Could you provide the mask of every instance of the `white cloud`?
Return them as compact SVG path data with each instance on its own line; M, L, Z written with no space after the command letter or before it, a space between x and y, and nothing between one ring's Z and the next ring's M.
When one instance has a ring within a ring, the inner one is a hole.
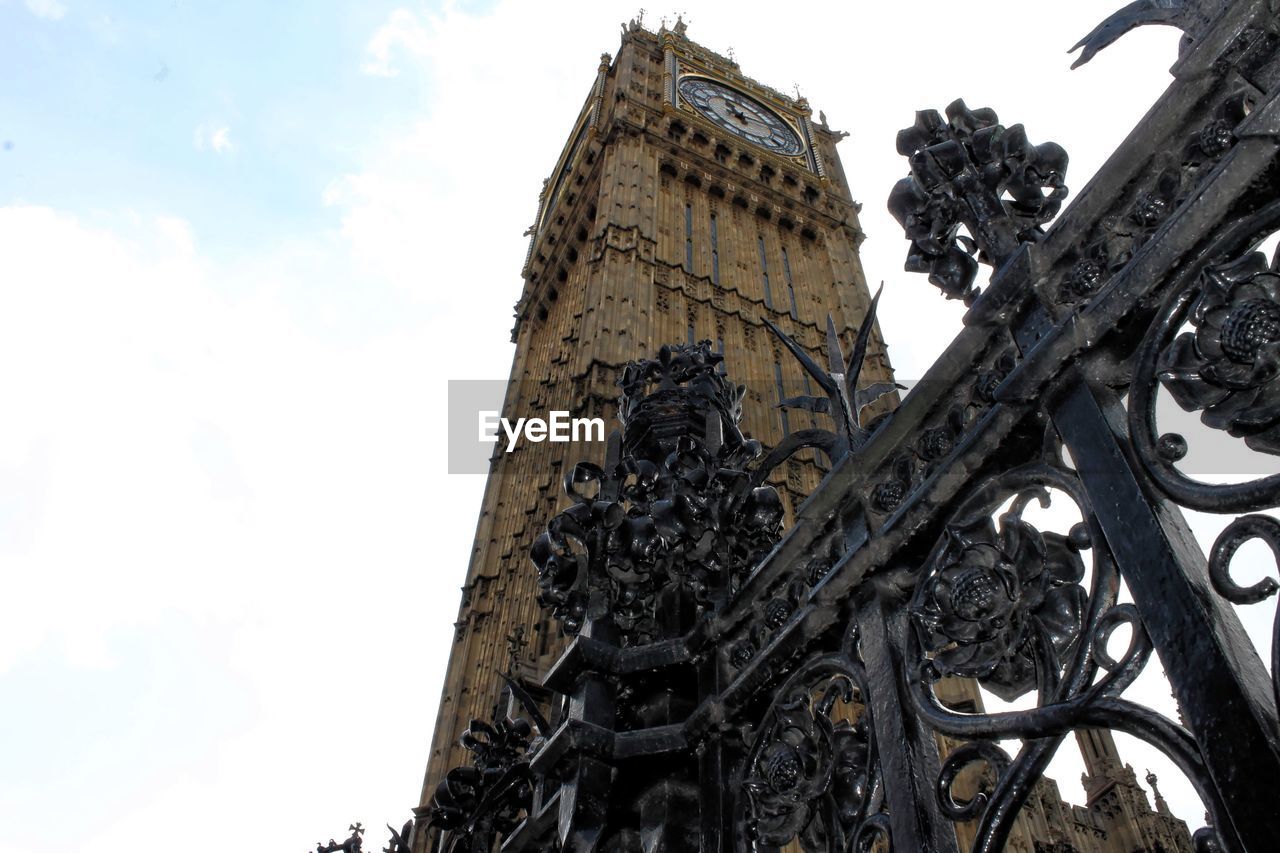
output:
M210 139L210 147L217 153L224 153L232 150L232 144L229 137L230 130L226 127L221 127L214 131Z
M37 17L48 20L59 20L65 16L67 9L59 0L25 0L25 4L28 10Z
M445 389L433 366L447 364L459 319L417 310L397 316L401 331L368 330L361 319L385 288L371 281L360 291L362 312L350 316L340 307L352 280L340 245L310 242L227 269L207 256L189 223L178 216L117 215L77 216L44 207L0 207L0 251L9 285L0 290L0 485L0 599L25 603L0 621L0 705L20 701L6 692L38 661L54 661L68 690L102 683L137 689L138 651L121 637L144 637L142 648L167 648L178 631L210 650L195 666L220 686L212 701L237 691L254 714L233 728L196 719L142 736L103 719L101 708L182 701L163 681L145 681L141 698L106 688L98 707L66 711L76 729L94 733L94 746L62 775L115 793L92 801L86 827L51 844L24 829L9 841L43 851L130 850L141 826L189 826L190 812L171 812L170 790L189 790L222 812L243 814L266 849L308 842L295 833L335 834L328 823L337 812L396 818L414 799L443 661L422 651L447 646L457 596L432 593L433 581L456 589L456 579L430 566L462 567L470 543L434 541L423 520L452 530L471 524L480 483L444 484L443 425L436 406ZM38 811L42 788L28 784L11 790L0 783L0 819ZM51 754L63 735L52 722L22 730L23 754ZM280 825L261 806L268 801L302 820ZM149 775L125 762L129 752L162 768ZM11 780L41 771L6 759ZM249 780L274 778L269 798ZM328 774L345 761L348 786ZM180 766L164 755L194 751Z
M564 139L553 127L569 128L594 79L600 44L614 39L616 11L582 3L562 21L564 37L583 46L582 62L547 55L544 42L526 36L547 29L546 9L533 4L503 3L489 15L475 16L448 4L442 12L419 15L402 8L392 13L371 39L369 51L379 71L415 75L430 86L426 108L382 136L372 136L361 168L334 179L325 191L325 203L341 213L340 235L361 271L390 281L425 300L454 299L462 286L471 301L466 306L478 333L500 343L510 328L510 314L504 308L475 313L476 298L496 307L515 303L527 239L521 236L533 220L542 179L550 171ZM477 375L505 376L508 365ZM495 204L492 187L501 187L501 204Z
M196 149L201 151L209 150L217 154L231 153L236 149L230 138L230 127L223 125L206 123L198 126L193 133L193 143Z
M398 8L391 13L386 23L379 27L368 43L366 50L369 58L362 66L363 73L373 76L391 77L399 74L399 69L392 67L393 55L398 48L418 57L425 53L430 40L427 29L422 25L414 12L405 8Z

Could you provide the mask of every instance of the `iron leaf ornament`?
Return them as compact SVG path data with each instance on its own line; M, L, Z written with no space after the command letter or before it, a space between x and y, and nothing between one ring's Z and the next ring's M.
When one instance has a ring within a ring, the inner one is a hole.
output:
M872 433L861 425L861 412L883 397L897 390L904 390L904 386L891 382L880 382L858 387L876 317L878 302L883 290L883 283L875 294L859 327L852 352L845 358L833 319L828 314L826 343L829 367L824 370L798 343L767 319L762 320L825 393L825 397L799 396L781 400L779 407L800 409L831 415L835 430L800 430L785 437L756 470L757 482L798 450L811 447L822 451L833 463L851 452L860 450Z
M410 818L399 831L387 823L387 829L391 834L386 846L382 849L382 853L412 853L412 844L414 821Z
M1163 25L1175 27L1183 31L1182 50L1187 49L1195 34L1207 24L1211 14L1221 7L1221 0L1135 0L1107 18L1073 46L1068 52L1082 51L1071 67L1075 69L1087 63L1101 50L1109 46L1133 29L1147 25Z

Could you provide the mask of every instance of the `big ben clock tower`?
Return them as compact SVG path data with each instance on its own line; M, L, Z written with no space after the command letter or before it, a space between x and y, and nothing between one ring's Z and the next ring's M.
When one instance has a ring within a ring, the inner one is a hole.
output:
M848 352L871 301L857 252L863 233L835 145L845 135L813 122L806 100L788 97L744 75L736 62L689 41L683 23L651 33L635 21L625 27L616 59L604 55L560 157L540 195L512 332L516 349L502 414L511 419L559 410L613 421L619 368L628 361L654 355L662 344L706 340L723 355L728 375L747 386L742 430L769 447L791 430L810 427L810 415L776 408L781 399L807 392L800 368L763 325L768 320L816 355L824 351L828 314ZM603 455L602 444L525 443L493 457L467 574L421 799L425 808L448 768L465 762L457 740L473 718L487 719L502 685L496 671L536 687L563 645L554 625L542 618L528 547L561 505L561 481L571 462ZM813 461L797 456L777 470L774 481L790 514L824 474ZM863 375L868 384L892 379L881 337L874 333Z

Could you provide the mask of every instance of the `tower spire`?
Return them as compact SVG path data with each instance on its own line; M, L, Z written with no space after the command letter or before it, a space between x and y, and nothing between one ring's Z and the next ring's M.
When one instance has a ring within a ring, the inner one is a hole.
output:
M1171 817L1172 816L1167 803L1159 791L1157 784L1158 779L1155 773L1148 769L1145 778L1152 790L1154 796L1156 811L1163 816Z

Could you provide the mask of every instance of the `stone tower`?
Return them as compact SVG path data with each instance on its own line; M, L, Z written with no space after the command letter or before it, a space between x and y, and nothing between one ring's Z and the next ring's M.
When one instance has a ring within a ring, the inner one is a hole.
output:
M824 351L829 314L848 352L871 300L857 252L864 233L835 145L845 134L814 123L806 100L788 97L744 75L736 62L689 41L683 23L651 33L635 21L625 26L616 59L604 54L559 158L539 197L512 334L516 349L504 405L505 417L545 415L550 409L614 419L618 371L626 361L654 355L662 344L706 340L724 355L728 376L747 386L742 431L770 446L789 430L810 427L811 414L777 409L779 400L808 391L799 366L762 324L768 319L817 356ZM469 565L422 794L425 807L445 772L465 759L456 741L473 718L487 719L502 686L499 671L536 686L562 646L559 637L541 615L527 549L561 504L565 461L601 457L603 446L541 443L493 456ZM774 481L790 514L823 474L806 453L781 467ZM892 378L879 332L872 338L863 383Z

